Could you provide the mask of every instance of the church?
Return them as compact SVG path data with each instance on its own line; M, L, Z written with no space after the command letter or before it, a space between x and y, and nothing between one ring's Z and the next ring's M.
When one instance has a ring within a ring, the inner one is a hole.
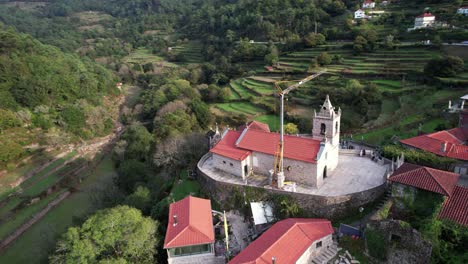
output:
M314 111L312 137L307 137L288 135L284 135L284 150L283 159L285 181L293 182L312 187L321 187L325 178L338 166L341 109L335 110L327 96L319 112ZM252 174L270 176L275 162L275 154L277 154L280 137L279 133L270 132L268 125L254 121L236 130L227 130L221 135L221 139L210 151L212 155L214 166L220 170L245 180Z

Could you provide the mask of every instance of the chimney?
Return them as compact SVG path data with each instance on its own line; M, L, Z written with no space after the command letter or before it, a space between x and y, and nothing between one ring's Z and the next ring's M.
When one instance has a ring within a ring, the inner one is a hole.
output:
M441 145L441 150L440 151L444 153L446 152L447 144L446 142L442 142Z
M272 264L276 264L276 257L272 257Z
M174 221L173 226L176 226L178 223L177 215L173 215L173 219Z

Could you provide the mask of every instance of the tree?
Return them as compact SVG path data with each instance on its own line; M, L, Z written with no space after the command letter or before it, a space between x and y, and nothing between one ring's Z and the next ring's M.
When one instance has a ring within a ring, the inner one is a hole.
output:
M331 64L332 58L327 52L321 52L317 58L317 63L322 66Z
M464 62L461 58L454 56L446 56L448 57L432 59L426 64L424 71L426 76L430 77L434 76L443 77L451 77L455 76L460 72L464 71Z
M394 36L391 34L390 34L386 36L385 41L385 47L390 48L388 49L392 49L393 48L395 44L394 43Z
M297 125L296 125L293 123L287 123L284 128L284 132L287 134L298 134L299 132Z
M117 170L118 176L115 181L117 186L122 190L128 193L134 192L136 186L140 184L145 183L147 179L147 177L150 173L148 166L144 163L136 160L130 159L131 160L126 160L122 162Z
M366 39L362 36L361 37L360 35L356 37L353 44L353 49L356 54L359 54L363 52L366 48L368 43Z
M150 190L146 187L142 186L138 186L134 192L125 199L125 204L130 205L128 206L134 207L140 210L145 214L148 214L151 204L151 194Z
M311 32L304 37L304 41L307 47L314 47L325 44L326 43L326 39L324 35L320 33L316 34Z
M159 242L156 233L159 223L148 217L143 217L139 210L126 206L118 206L116 207L99 211L86 220L81 227L71 227L68 230L57 243L54 254L48 258L51 264L73 263L155 263L154 256L156 253L156 246Z
M190 107L195 114L196 117L201 128L207 128L211 122L212 120L212 115L209 108L207 104L206 104L202 101L200 99L196 98L190 103Z
M141 123L137 123L130 126L122 136L122 140L125 140L128 144L126 148L125 155L126 159L133 159L141 161L145 161L149 157L150 151L152 148L153 142L153 138L151 133L149 133L147 129Z
M8 110L0 109L0 133L4 132L2 131L8 128L20 126L22 123L21 121L12 111Z

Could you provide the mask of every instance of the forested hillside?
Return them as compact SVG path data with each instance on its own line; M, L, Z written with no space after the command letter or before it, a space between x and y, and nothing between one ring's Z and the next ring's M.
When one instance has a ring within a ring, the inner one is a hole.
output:
M26 155L28 151L23 147L29 144L36 143L47 146L55 142L63 144L75 141L79 138L87 139L108 134L114 125L108 110L103 105L105 95L117 95L118 91L115 87L116 79L110 71L86 58L80 58L74 54L63 53L57 48L43 44L28 35L18 33L10 28L0 25L0 130L0 165L4 165Z

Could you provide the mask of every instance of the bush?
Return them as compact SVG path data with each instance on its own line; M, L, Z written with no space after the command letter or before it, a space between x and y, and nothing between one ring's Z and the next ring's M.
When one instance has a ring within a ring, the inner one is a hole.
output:
M16 117L16 116L12 111L8 110L0 109L0 132L8 128L20 126L22 124L21 120Z
M369 255L380 260L385 261L387 256L385 237L378 232L372 229L367 228L365 232L365 236L367 243L367 248L369 252Z
M417 164L443 170L451 170L456 161L452 159L438 156L429 152L418 150L407 149L401 146L393 145L387 145L382 147L382 155L389 159L395 159L403 153L404 153L406 162Z
M457 73L464 71L464 62L461 58L453 56L446 56L448 57L434 59L430 60L426 65L424 71L427 77L437 76L440 77L452 77L457 75Z

